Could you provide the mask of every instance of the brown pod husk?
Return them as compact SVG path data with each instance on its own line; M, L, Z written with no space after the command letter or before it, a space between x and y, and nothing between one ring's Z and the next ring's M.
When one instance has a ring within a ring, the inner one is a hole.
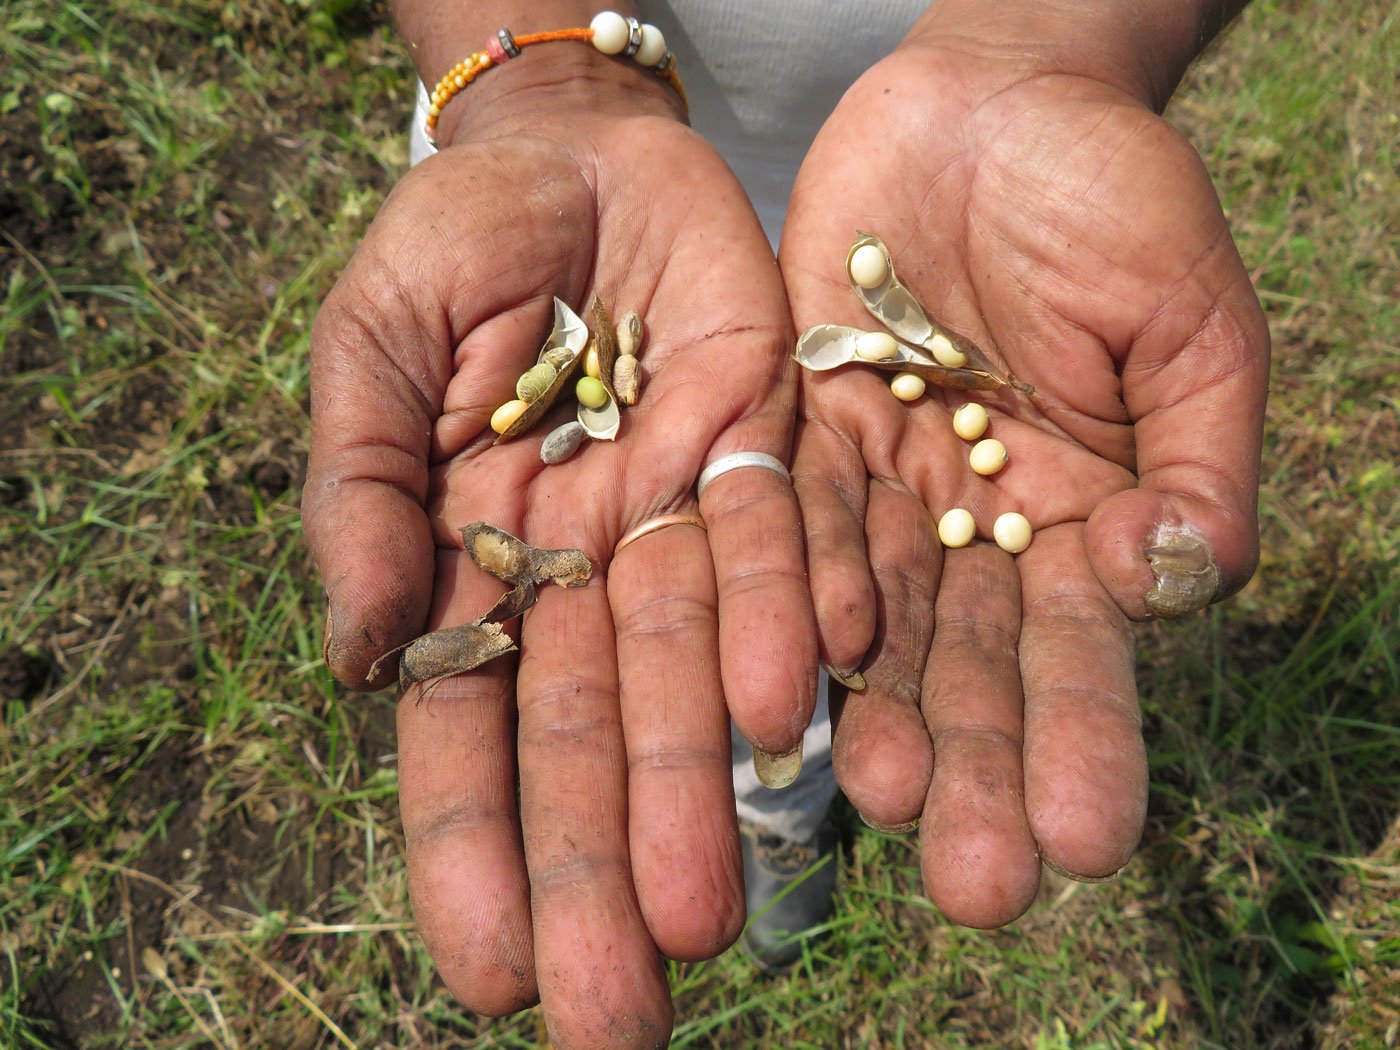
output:
M513 586L486 614L472 622L426 634L405 647L400 661L399 680L401 692L416 682L464 673L518 648L505 633L502 624L523 614L535 603L538 585L549 581L564 587L583 586L591 576L591 562L580 549L538 549L499 529L477 521L461 529L466 550L478 567Z
M528 582L536 585L549 582L568 588L583 586L591 578L591 562L580 549L543 549L533 547L509 533L483 522L475 522L461 528L465 549L475 564L498 579L516 585Z
M414 641L403 651L399 669L399 687L402 692L416 682L459 674L475 669L500 656L516 651L516 644L505 632L501 623L474 621L462 625L433 632Z
M865 334L862 330L841 325L825 324L811 327L799 338L793 357L808 371L826 371L848 364L856 364L884 371L914 373L931 384L948 388L975 390L992 390L1006 386L1006 381L996 376L974 369L956 369L938 364L918 350L896 340L897 348L895 356L883 361L869 361L856 354L856 341Z
M618 356L618 346L615 326L601 298L595 295L591 308L593 327L593 337L597 347L600 373L599 377L610 398L617 401L617 395L613 382L614 367Z
M1034 392L1032 388L999 369L975 342L933 320L920 302L898 279L889 250L877 235L859 232L846 257L846 271L849 285L871 315L903 342L931 351L935 336L942 335L968 359L968 371L978 372L996 379L995 386L1011 386L1027 394ZM850 265L855 252L866 245L873 245L884 255L887 275L882 283L870 289L861 287L850 275ZM969 389L991 389L983 386L969 386L958 383L938 383Z
M554 301L555 313L554 325L537 358L537 363L545 363L547 355L558 370L552 382L495 441L497 445L520 436L529 431L558 399L580 366L589 335L587 325L568 306L556 297ZM571 354L567 361L560 361L561 355L550 352L566 348Z

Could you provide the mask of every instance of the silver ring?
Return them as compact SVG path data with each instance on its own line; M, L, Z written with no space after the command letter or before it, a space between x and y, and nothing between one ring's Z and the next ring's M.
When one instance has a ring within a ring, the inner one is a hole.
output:
M706 488L717 478L732 470L748 467L760 467L776 473L790 483L791 478L786 466L778 459L765 453L750 451L742 451L723 456L709 464L701 473L697 482L697 498L701 497Z

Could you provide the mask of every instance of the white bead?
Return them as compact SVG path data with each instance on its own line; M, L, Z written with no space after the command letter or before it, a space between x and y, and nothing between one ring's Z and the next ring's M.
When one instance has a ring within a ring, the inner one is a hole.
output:
M960 548L969 544L975 535L975 522L970 512L962 508L954 508L945 513L939 521L937 529L939 537L944 546L950 548Z
M929 349L937 362L945 367L958 368L964 367L968 360L966 355L957 349L947 337L940 333L931 338Z
M987 476L995 474L1005 466L1009 458L1006 448L1001 442L995 439L984 439L976 443L969 453L969 464L976 474Z
M651 67L660 62L666 53L666 41L661 31L653 25L643 24L641 28L641 42L638 49L633 56L634 60L642 66Z
M867 332L858 337L855 342L855 351L858 357L867 361L884 361L896 356L898 349L898 344L893 336L884 332Z
M883 283L888 275L888 269L884 254L877 245L867 244L855 250L850 259L849 268L851 279L859 286L866 289L872 289Z
M994 523L993 536L999 547L1011 554L1022 553L1029 545L1032 538L1032 528L1027 518L1020 513L1009 512L999 516Z
M952 422L955 433L965 441L975 441L984 434L989 424L989 418L986 409L978 403L966 403L955 411Z
M925 381L919 375L903 372L896 375L890 384L890 388L895 397L902 401L909 402L915 401L924 394L926 387Z
M594 17L591 24L594 34L592 42L594 47L604 54L613 55L621 53L628 44L630 32L626 19L619 13L604 11Z

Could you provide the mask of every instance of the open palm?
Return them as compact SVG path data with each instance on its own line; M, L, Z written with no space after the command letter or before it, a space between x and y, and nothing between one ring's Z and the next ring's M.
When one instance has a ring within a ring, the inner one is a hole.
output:
M670 1004L659 954L703 959L727 947L744 921L742 878L729 764L729 714L758 747L780 753L794 747L811 715L816 643L792 488L769 470L732 471L707 488L700 511L709 529L667 527L612 553L628 530L663 513L696 511L695 478L707 461L738 449L788 458L795 390L789 317L773 255L741 190L712 150L673 120L584 118L546 122L503 142L460 143L414 170L395 191L318 319L313 402L315 433L306 525L333 600L327 658L343 681L362 681L373 658L427 629L476 619L502 591L462 553L458 527L481 518L540 547L582 547L596 566L591 584L576 591L545 587L520 628L520 655L408 694L399 709L400 786L415 916L449 987L474 1009L500 1014L542 998L553 1037L565 1046L629 1032L651 1045L669 1030ZM646 318L645 384L615 443L591 442L564 464L542 465L539 437L573 414L560 403L530 436L494 446L487 421L537 355L557 296L582 312L596 292L616 314L635 308Z
M798 331L823 321L875 327L850 291L842 263L858 229L885 240L902 280L940 321L970 337L1037 393L980 395L1011 461L991 478L972 473L950 414L968 395L936 388L912 406L893 399L881 374L852 368L804 376L794 477L803 509L823 657L838 668L863 667L868 689L846 700L833 744L837 779L869 822L892 829L920 822L925 888L951 919L980 927L1005 923L1027 908L1038 886L1040 859L1087 878L1112 873L1125 862L1141 833L1147 777L1133 674L1131 618L1189 612L1244 582L1255 562L1254 503L1268 335L1204 167L1191 147L1144 105L1104 83L1061 74L1031 75L1023 64L935 47L906 46L863 76L828 121L798 176L780 258ZM970 509L984 541L999 513L1022 511L1037 531L1031 547L1014 558L988 542L944 551L935 535L937 518L953 506Z

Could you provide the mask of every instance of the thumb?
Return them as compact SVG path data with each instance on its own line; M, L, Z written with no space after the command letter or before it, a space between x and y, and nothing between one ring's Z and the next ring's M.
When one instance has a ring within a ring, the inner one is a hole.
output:
M1167 302L1130 351L1123 367L1123 397L1136 428L1139 487L1111 496L1089 517L1085 539L1095 572L1126 614L1135 619L1183 617L1241 588L1252 575L1258 559L1257 500L1260 455L1269 366L1269 336L1263 312L1228 234L1216 248L1215 270L1225 272L1226 282L1204 280ZM1212 283L1226 288L1214 301L1192 304L1180 301L1200 294Z
M376 659L420 634L429 608L434 574L434 545L425 508L433 422L439 411L450 365L449 333L420 333L420 345L441 347L439 355L423 354L413 363L398 360L392 349L416 318L397 318L396 297L375 296L359 277L366 269L363 248L317 314L311 341L311 452L303 498L304 531L329 596L324 656L335 678L351 688L382 687L393 677L392 663L372 682L368 672Z

